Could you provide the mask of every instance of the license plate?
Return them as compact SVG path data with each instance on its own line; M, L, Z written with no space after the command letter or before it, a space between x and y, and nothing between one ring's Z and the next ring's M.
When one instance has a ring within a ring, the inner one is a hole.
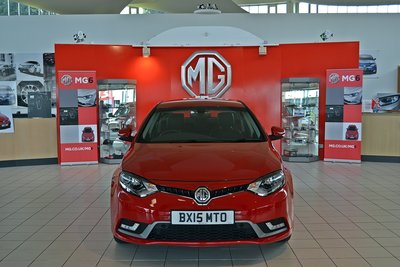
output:
M171 211L171 224L182 225L217 225L230 224L234 224L234 211Z

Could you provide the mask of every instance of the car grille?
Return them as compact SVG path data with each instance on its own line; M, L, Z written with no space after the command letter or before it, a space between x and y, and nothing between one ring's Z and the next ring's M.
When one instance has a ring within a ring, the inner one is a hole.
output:
M240 240L258 239L259 238L249 223L238 223L231 225L172 225L169 223L160 223L155 226L148 237L149 240L168 241L205 241L217 241Z
M244 191L247 189L248 185L239 185L241 186L237 186L220 189L214 190L210 192L211 196L211 199L217 197L233 193ZM195 192L196 191L189 190L170 187L162 186L157 185L158 190L160 191L178 195L194 198Z

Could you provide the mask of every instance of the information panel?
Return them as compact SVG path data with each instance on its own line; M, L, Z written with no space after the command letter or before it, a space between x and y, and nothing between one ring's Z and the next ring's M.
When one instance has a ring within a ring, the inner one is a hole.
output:
M362 119L362 95L363 73L363 69L331 69L327 70L326 108L324 157L324 161L361 162Z
M58 71L57 81L59 117L58 122L59 132L59 164L63 165L80 164L94 164L98 163L98 136L97 83L95 71Z

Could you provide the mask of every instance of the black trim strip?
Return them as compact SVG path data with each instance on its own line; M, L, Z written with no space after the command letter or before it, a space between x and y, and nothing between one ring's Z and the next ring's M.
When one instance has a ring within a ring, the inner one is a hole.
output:
M400 156L380 156L366 155L362 155L361 158L362 161L379 162L397 163L400 163Z
M32 159L18 160L14 160L0 161L0 168L9 167L29 166L37 165L41 165L58 164L58 158L45 158L41 159Z

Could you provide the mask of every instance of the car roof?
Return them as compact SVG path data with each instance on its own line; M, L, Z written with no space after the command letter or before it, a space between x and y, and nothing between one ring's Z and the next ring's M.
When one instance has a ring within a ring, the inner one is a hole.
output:
M234 100L218 99L193 98L195 99L186 99L174 100L162 102L158 104L157 108L175 108L196 107L225 107L240 108L244 108L245 106L242 102Z

